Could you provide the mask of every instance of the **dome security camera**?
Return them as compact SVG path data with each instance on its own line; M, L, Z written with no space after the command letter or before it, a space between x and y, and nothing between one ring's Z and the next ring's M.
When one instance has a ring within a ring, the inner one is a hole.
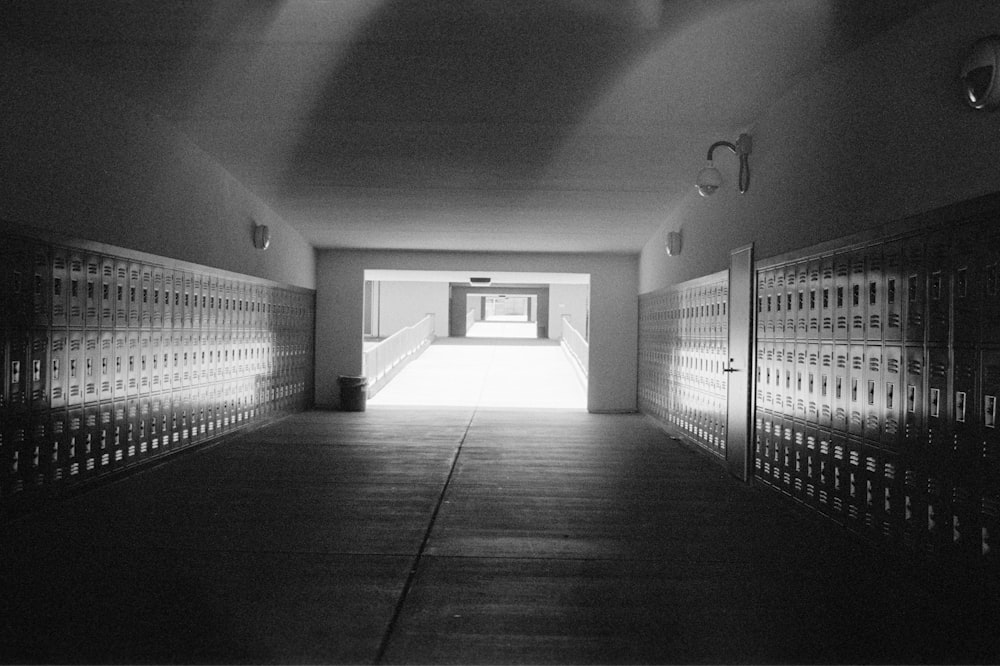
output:
M709 166L702 169L698 174L696 184L699 194L704 197L711 196L719 189L723 182L722 174L713 166Z
M966 103L973 108L979 110L995 109L1000 105L1000 36L992 35L976 41L962 64L960 74Z

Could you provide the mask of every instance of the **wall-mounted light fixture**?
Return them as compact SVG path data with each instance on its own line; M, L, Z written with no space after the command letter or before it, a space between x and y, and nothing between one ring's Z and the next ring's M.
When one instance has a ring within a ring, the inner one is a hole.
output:
M676 256L681 253L682 245L682 237L680 231L672 231L667 233L664 247L665 251L668 256Z
M253 243L255 248L262 251L268 249L270 242L270 232L268 226L254 223L253 236Z
M973 108L979 110L996 109L1000 104L1000 37L992 35L976 41L962 62L960 74L966 103Z
M748 157L752 149L752 140L750 134L742 133L735 144L727 141L719 141L712 144L708 151L708 165L699 172L696 183L700 195L706 197L715 193L724 182L721 173L713 166L713 154L716 148L725 147L738 156L739 160L739 190L742 195L748 190L750 182L750 173L748 161Z

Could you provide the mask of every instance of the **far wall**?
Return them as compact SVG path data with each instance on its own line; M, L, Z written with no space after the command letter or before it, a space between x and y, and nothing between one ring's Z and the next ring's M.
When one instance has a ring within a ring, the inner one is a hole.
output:
M387 337L406 327L414 325L428 314L435 314L435 334L440 337L448 336L448 307L449 291L447 283L435 282L427 282L375 281L377 310L372 331L379 337Z
M339 405L338 375L361 375L363 336L363 306L364 270L369 269L493 271L582 273L591 275L590 371L588 385L588 409L593 412L630 412L636 410L638 302L638 268L636 255L600 254L520 254L346 250L320 250L317 257L316 404L330 408Z

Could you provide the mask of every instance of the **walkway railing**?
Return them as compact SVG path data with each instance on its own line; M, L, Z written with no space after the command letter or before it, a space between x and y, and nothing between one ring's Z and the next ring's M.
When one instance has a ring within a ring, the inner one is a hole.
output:
M395 370L399 369L415 357L435 339L435 320L433 314L429 314L414 325L402 329L363 353L363 374L368 378L368 397L373 396L393 375Z
M571 325L567 315L563 315L562 320L562 327L563 331L561 341L562 346L577 363L585 377L589 376L589 344L582 334Z
M466 331L468 332L476 322L476 309L471 309L467 311L466 320Z

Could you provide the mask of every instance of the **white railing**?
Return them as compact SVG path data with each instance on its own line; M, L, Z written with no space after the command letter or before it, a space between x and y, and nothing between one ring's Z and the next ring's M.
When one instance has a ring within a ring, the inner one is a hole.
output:
M412 359L435 339L435 320L433 314L429 314L414 325L402 329L363 353L363 374L368 378L368 397L373 396L380 386L380 382L384 382L392 371L400 365Z
M572 358L576 361L585 377L589 375L589 344L582 334L573 327L570 323L567 315L563 315L562 320L562 325L563 329L561 341L563 347Z
M476 309L471 309L467 312L466 319L466 331L468 332L476 322Z

